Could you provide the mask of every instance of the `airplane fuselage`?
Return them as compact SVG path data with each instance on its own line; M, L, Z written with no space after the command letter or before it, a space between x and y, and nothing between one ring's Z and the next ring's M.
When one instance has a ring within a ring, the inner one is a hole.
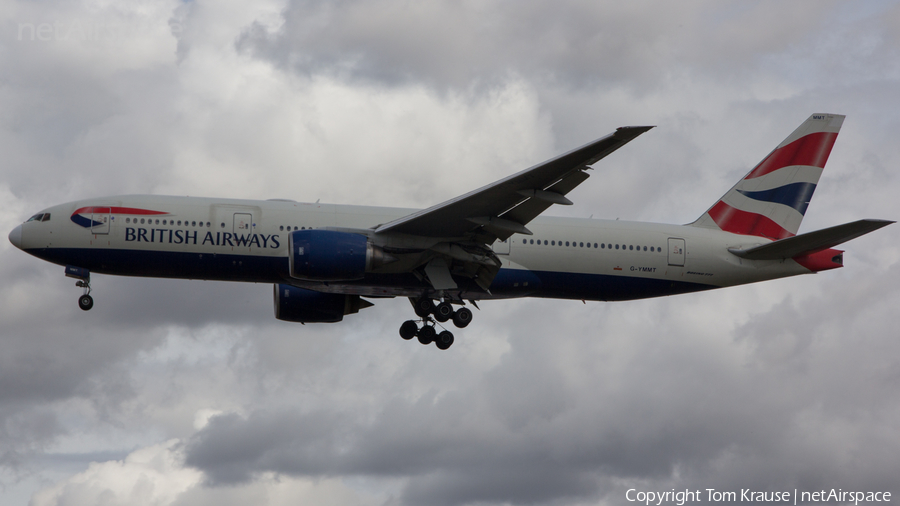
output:
M337 228L368 229L414 212L410 209L294 202L275 200L264 201L139 195L84 200L57 206L41 211L51 219L22 224L21 248L35 256L62 265L73 265L98 273L114 275L291 284L321 291L376 296L419 296L431 286L409 272L371 272L359 280L324 283L291 278L288 263L288 234L297 230ZM723 287L813 272L792 259L758 261L741 259L727 250L767 243L765 239L688 226L612 220L538 217L528 225L533 235L516 234L492 247L503 265L487 292L459 278L463 298L485 299L529 296L604 301L640 299ZM401 247L393 238L386 246Z

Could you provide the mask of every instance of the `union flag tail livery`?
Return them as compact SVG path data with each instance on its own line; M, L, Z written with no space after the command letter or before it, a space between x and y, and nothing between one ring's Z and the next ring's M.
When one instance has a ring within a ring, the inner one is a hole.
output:
M845 116L833 114L813 114L692 225L698 227L719 229L737 234L755 236L776 240L796 235L842 124Z
M465 327L471 322L476 301L520 297L556 298L586 301L620 301L682 294L823 271L843 266L843 251L831 248L888 225L892 221L865 219L797 235L798 229L845 116L815 113L697 221L688 225L541 216L550 206L572 204L567 195L590 177L587 169L653 127L643 126L620 127L611 134L471 192L422 210L351 205L147 195L124 195L95 198L45 208L9 233L10 243L32 255L65 267L64 273L83 289L78 307L92 309L91 273L273 284L275 317L287 322L334 323L373 305L366 298L408 297L418 319L405 321L398 330L401 338L448 349L455 339L446 326Z

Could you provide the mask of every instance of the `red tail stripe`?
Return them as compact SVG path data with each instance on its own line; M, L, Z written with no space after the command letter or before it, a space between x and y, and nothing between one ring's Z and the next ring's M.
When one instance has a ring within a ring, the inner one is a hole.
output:
M795 236L796 235L788 231L770 219L762 215L739 210L719 200L708 213L711 217L722 230L736 234L757 236L778 239Z
M784 167L792 165L805 165L823 168L827 160L837 136L835 132L817 132L805 136L775 150L755 168L745 179L749 179L759 177Z
M165 212L141 209L137 208L119 207L95 206L90 207L84 207L77 210L72 214L93 213L91 212L117 214L140 215L151 215L170 214Z

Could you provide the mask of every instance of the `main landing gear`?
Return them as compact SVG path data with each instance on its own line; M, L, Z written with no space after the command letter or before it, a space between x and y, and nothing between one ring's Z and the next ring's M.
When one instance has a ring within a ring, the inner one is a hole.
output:
M472 311L465 307L454 310L452 305L447 300L436 305L430 298L419 298L411 301L418 316L423 319L418 321L414 320L408 320L401 325L399 332L401 337L406 340L410 340L414 337L418 338L419 342L425 346L433 342L441 350L447 350L454 342L454 337L452 333L446 330L438 332L435 327L440 324L452 319L455 326L459 328L464 328L472 321ZM422 326L418 327L420 321Z
M77 279L76 286L84 289L83 294L79 297L78 302L79 308L85 311L90 310L93 306L93 299L90 295L91 290L90 281L90 272L86 269L70 266L66 266L65 271L65 276Z

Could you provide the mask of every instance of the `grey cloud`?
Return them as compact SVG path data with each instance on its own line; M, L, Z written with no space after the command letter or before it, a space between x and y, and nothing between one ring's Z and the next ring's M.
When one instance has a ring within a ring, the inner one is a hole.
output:
M828 369L801 370L780 358L755 362L755 349L734 359L718 353L733 354L744 338L730 341L728 334L709 329L696 336L687 329L659 334L656 326L675 329L678 315L692 303L679 302L653 323L636 323L626 336L607 335L587 344L593 334L576 332L580 324L563 341L552 339L548 325L522 309L507 317L512 323L511 349L498 365L471 382L479 388L450 384L415 399L380 394L380 402L363 406L334 401L329 409L257 411L245 417L230 415L216 418L187 444L187 463L204 471L212 482L219 485L250 480L259 473L273 472L296 476L385 476L410 478L403 497L410 504L459 504L482 501L529 504L599 497L601 484L610 479L669 481L678 469L679 483L716 487L824 487L833 480L848 476L842 459L835 452L837 447L821 443L833 426L828 411L820 411L820 402L840 392L820 396L804 377L829 374ZM784 333L800 332L808 322L795 317L789 301L752 318L772 324ZM851 479L876 486L887 487L875 461ZM856 440L862 449L876 450L884 434ZM574 363L569 357L579 352L595 364ZM711 337L724 340L713 350L705 349ZM869 378L863 382L884 384L885 379ZM584 374L591 382L581 384L576 380ZM603 310L599 313L611 316L616 309ZM822 304L817 297L806 304ZM835 323L826 317L823 326Z
M495 83L516 75L564 89L618 86L628 81L630 91L647 92L668 78L701 69L713 70L724 80L747 78L772 53L786 52L804 43L805 32L827 23L826 9L811 11L802 6L778 4L777 9L792 11L781 16L770 16L775 4L734 5L699 1L686 8L682 5L659 4L648 10L644 4L570 1L550 4L510 2L479 4L443 2L415 5L393 0L332 2L296 0L283 11L284 24L274 32L259 23L252 24L237 41L237 47L304 74L333 73L388 84L426 82L438 87L463 88Z
M292 2L284 12L284 24L275 34L258 24L251 26L238 42L238 48L248 50L304 73L337 72L389 84L423 80L441 86L466 87L473 83L503 80L511 73L574 83L617 81L635 73L653 73L652 61L656 50L661 49L660 30L623 32L619 24L647 14L641 9L621 4L610 13L589 3L575 2L562 9L558 4L541 5L504 2L477 5L442 2L414 6L389 0L380 2Z

